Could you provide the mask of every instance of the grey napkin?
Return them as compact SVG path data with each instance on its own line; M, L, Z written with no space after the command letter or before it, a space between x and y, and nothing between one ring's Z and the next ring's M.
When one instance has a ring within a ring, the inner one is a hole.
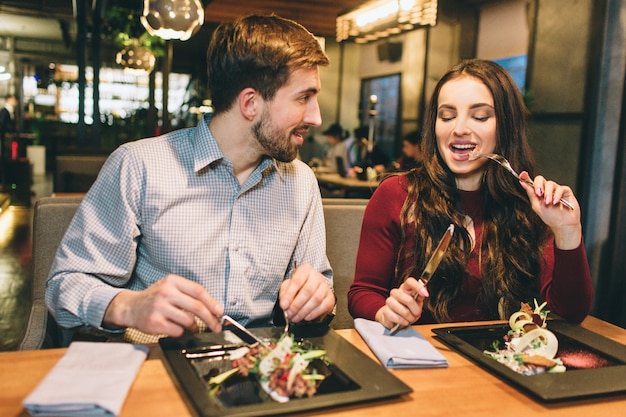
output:
M381 323L360 318L354 320L356 329L372 351L386 368L414 368L447 367L448 363L445 357L435 349L435 347L422 335L413 328L409 327L399 330L393 335Z
M23 401L23 405L32 416L117 416L136 376L148 353L148 346L120 343L73 342L64 355L30 394Z

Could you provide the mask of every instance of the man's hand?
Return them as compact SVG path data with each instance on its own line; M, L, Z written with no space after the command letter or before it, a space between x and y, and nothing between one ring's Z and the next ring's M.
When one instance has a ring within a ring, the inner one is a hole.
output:
M173 337L179 337L187 330L192 332L197 331L195 317L199 318L215 333L221 332L221 317L223 313L223 307L207 293L205 289L200 285L180 276L170 274L143 291L123 291L113 298L106 311L102 324L109 327L132 327L149 334L163 334Z
M322 273L315 271L310 264L303 264L296 268L291 278L284 281L281 285L279 295L279 302L280 306L287 314L289 319L293 322L298 322L303 320L310 321L327 314L331 313L335 304L335 296Z

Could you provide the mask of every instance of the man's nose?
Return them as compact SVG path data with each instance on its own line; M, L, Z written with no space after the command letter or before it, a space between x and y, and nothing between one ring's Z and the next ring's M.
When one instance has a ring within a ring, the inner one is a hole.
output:
M317 99L314 99L309 101L307 105L304 121L305 125L316 126L321 126L322 122L321 114L319 106Z

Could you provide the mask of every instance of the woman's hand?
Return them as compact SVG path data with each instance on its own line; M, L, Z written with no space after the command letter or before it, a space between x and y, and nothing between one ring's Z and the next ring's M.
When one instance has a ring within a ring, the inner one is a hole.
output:
M402 327L406 327L418 320L421 316L423 307L424 299L429 296L427 289L422 282L410 277L398 288L392 289L385 305L376 312L376 321L380 323L387 328L392 328L396 323Z
M534 186L525 182L530 180L529 174L524 170L520 175L520 183L526 191L531 203L532 208L539 216L553 231L555 238L555 243L558 248L564 250L576 249L580 245L582 238L582 227L580 219L581 216L579 204L570 187L557 184L556 182L547 180L542 176L538 176L533 180ZM560 199L563 199L572 205L574 209L569 208L560 203Z

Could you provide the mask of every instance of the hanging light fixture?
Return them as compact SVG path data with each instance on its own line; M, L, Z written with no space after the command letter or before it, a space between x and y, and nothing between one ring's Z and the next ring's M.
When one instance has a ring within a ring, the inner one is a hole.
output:
M126 70L149 73L153 70L157 59L150 49L144 47L138 39L132 38L130 43L117 53L116 58L116 62L122 66Z
M144 5L143 14L140 19L143 25L151 35L157 36L167 40L174 39L184 41L188 39L199 30L204 22L204 10L199 0L144 0Z
M339 15L336 20L336 37L337 41L353 40L357 43L366 43L425 26L433 26L436 24L438 0L371 0L357 7Z
M11 73L7 72L6 71L5 73L6 69L4 66L0 65L0 81L7 80L11 79ZM1 213L1 209L0 211Z

